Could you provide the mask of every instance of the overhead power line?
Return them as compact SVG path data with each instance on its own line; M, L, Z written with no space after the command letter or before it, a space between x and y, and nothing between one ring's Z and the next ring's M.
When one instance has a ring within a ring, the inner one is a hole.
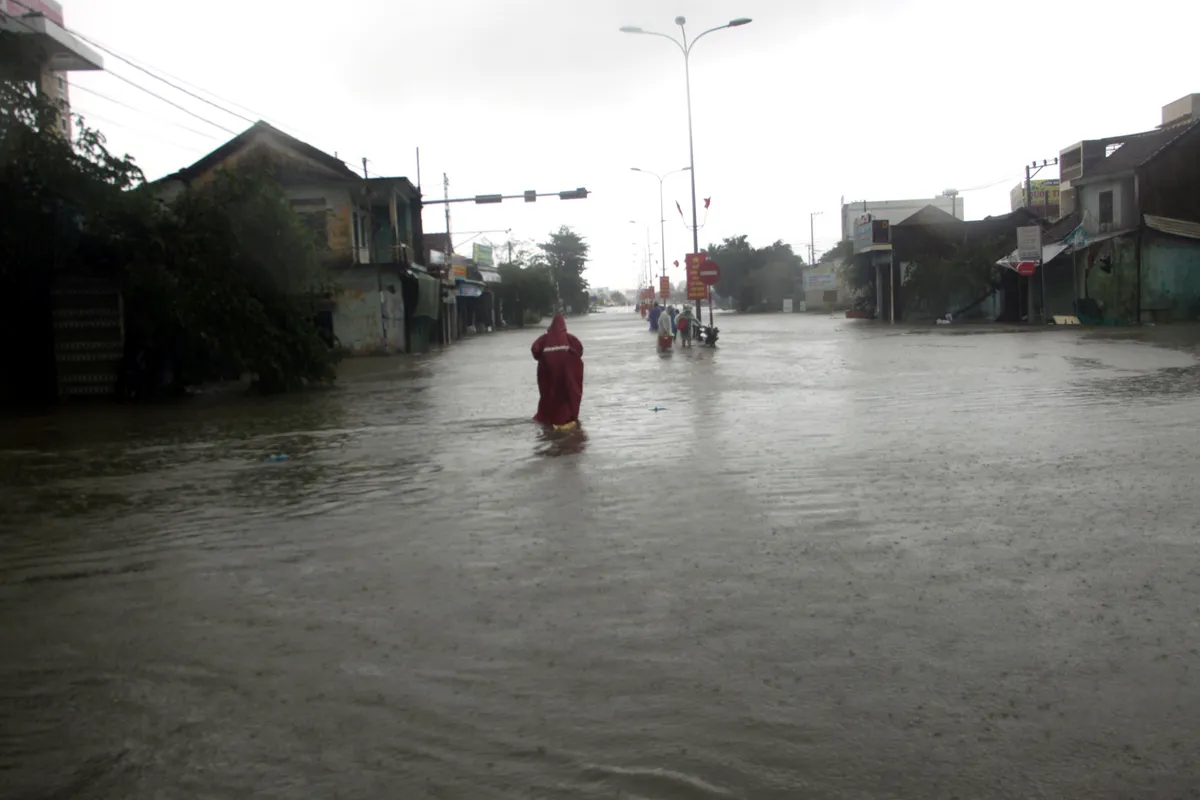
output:
M221 97L215 93L151 66L140 63L133 57L122 53L76 30L63 27L66 31L145 74L184 94L238 119L254 124L258 121L225 107L196 93L203 92L240 108L265 120L269 118L235 102ZM104 69L105 73L205 123L233 136L240 133L211 120L163 96L119 73ZM357 172L362 166L338 158L349 169ZM15 16L9 16L30 31L36 33L34 29ZM113 102L124 105L93 90L84 89ZM291 127L277 122L273 123L282 130ZM368 177L385 177L366 170ZM179 127L201 135L208 135L183 126ZM196 92L179 85L186 84L192 86ZM12 0L17 4L27 7L18 0ZM130 106L125 106L131 110L140 111ZM169 80L162 75L167 75L174 80ZM109 120L109 124L119 124Z
M195 118L234 136L238 135L238 132L210 120L178 103L166 98L118 73L106 70L104 74L110 75L169 105Z
M80 91L90 94L124 108L160 121L189 132L219 142L219 137L209 132L201 131L166 118L154 114L144 109L134 106L85 86L76 83L71 85L72 91Z
M160 67L93 39L87 39L95 46L134 66L143 71L149 71L170 79L197 92L203 93L232 107L254 116L259 120L267 121L282 129L289 127L262 113L171 73Z
M107 125L111 125L128 130L134 130L159 142L165 144L196 153L203 153L203 150L191 144L187 144L153 134L141 129L83 110L78 110L78 116L85 121L94 119Z
M236 112L228 109L200 95L173 82L151 70L136 63L130 59L98 43L85 35L70 29L65 29L72 34L147 75L173 88L218 110L252 124L258 121Z

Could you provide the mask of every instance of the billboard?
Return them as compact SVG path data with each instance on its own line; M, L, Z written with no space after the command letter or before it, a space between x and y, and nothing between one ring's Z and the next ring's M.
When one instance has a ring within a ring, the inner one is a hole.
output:
M806 292L827 291L836 291L838 287L837 275L832 272L822 272L806 271L804 274L804 289Z
M473 243L473 259L477 265L484 266L494 266L493 255L493 246L488 244Z
M1045 179L1043 180L1034 180L1030 182L1031 207L1044 209L1048 208L1055 209L1060 206L1060 179ZM1013 211L1025 207L1025 185L1023 182L1016 185L1010 192L1010 206Z

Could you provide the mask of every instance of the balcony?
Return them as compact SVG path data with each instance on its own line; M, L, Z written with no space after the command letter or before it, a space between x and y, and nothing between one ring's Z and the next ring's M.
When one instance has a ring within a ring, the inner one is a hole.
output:
M101 55L55 22L40 14L29 14L22 16L8 16L0 13L0 32L11 35L12 46L4 48L16 55L9 67L19 64L22 71L17 77L29 80L36 80L43 70L64 72L73 71L96 71L104 69L104 63ZM9 61L9 56L6 52L4 60Z

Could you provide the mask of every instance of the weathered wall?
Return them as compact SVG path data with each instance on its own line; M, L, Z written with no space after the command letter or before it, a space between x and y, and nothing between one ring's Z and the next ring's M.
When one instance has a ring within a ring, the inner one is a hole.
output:
M333 315L333 328L340 345L355 356L389 352L404 352L404 306L398 285L395 293L385 290L380 294L376 272L372 268L348 271L339 275L338 280L343 289L337 300L337 305ZM397 285L399 281L394 280L384 285Z
M1040 302L1042 287L1042 278L1044 277L1047 316L1062 315L1075 315L1074 302L1080 295L1076 280L1074 264L1070 255L1066 255L1052 261L1043 267L1045 276L1035 275L1033 280Z
M1087 295L1103 303L1105 318L1127 323L1135 321L1137 314L1137 271L1134 236L1112 238L1111 254L1112 270L1107 272L1101 268L1099 255L1086 276ZM1106 248L1098 245L1099 254L1104 254Z
M1143 235L1142 266L1142 298L1143 320L1155 319L1186 320L1200 319L1200 242L1193 240L1146 231Z
M353 215L357 205L348 189L330 186L308 185L286 187L286 193L292 201L308 201L323 200L327 212L326 229L329 251L336 258L350 260L353 255Z

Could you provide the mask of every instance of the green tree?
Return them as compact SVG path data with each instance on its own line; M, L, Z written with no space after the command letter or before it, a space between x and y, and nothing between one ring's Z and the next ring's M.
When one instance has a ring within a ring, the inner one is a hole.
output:
M335 357L316 332L315 303L331 289L318 267L313 237L291 209L281 189L266 171L256 168L246 175L222 175L202 190L188 191L164 209L150 189L132 158L115 156L106 149L104 137L77 118L74 142L59 136L57 112L21 82L0 82L0 200L6 213L0 216L0 289L19 311L1 316L0 345L18 357L3 360L15 379L5 384L50 384L40 399L53 397L54 345L50 303L56 280L95 277L123 289L126 371L143 390L158 383L158 376L170 371L175 389L228 372L252 371L260 391L277 391L334 379ZM31 338L36 347L18 346Z
M556 231L551 233L549 240L538 245L539 253L533 257L534 264L547 267L558 290L558 296L564 306L570 306L575 313L587 313L589 305L588 284L583 277L589 254L589 245L582 237L566 226L562 226Z
M958 314L976 305L995 290L999 268L994 262L1010 250L1011 244L1002 237L991 237L986 240L937 248L935 252L914 257L907 267L903 276L903 291L902 298L905 316L911 318L934 318L949 313Z
M195 383L219 373L252 373L257 390L269 393L334 381L337 357L315 327L317 304L335 288L320 265L313 233L290 207L287 196L264 164L243 165L237 173L222 171L205 187L182 193L156 221L152 236L140 257L126 273L125 289L139 344L152 353L165 351L174 363L178 383Z
M793 296L794 287L804 260L792 250L792 246L779 240L764 248L754 248L745 235L726 238L720 245L708 245L707 256L720 266L721 276L715 290L722 295L732 297L735 307L743 310L760 308L764 303L777 308L782 298Z
M828 262L843 263L853 256L853 244L852 240L846 239L838 242L834 247L822 253L818 260L818 263L824 263Z
M0 393L5 399L36 404L52 400L57 393L52 308L53 288L65 275L112 280L152 207L144 193L131 190L143 183L142 173L130 157L110 154L102 136L76 119L75 140L69 141L59 133L59 110L24 82L0 80L0 239L0 295L8 299L8 308L0 317L0 362L6 378L0 382Z
M536 322L537 318L553 313L556 302L556 294L554 282L547 268L539 265L523 267L517 264L501 264L498 269L502 282L494 287L511 323L523 327L528 319Z

